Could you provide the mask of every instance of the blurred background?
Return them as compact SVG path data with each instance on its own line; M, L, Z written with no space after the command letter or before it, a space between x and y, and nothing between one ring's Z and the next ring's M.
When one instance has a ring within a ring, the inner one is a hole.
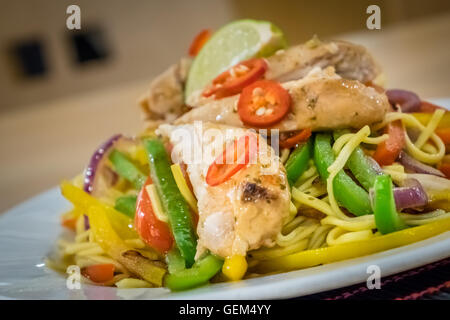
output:
M163 0L135 0L131 1L109 0L71 0L9 1L1 0L0 27L0 146L2 153L0 159L0 212L36 193L55 185L64 178L69 178L82 171L94 148L113 133L133 134L143 128L136 100L146 89L150 80L186 53L192 39L202 28L216 29L233 19L246 18L270 20L277 24L285 33L291 44L305 41L315 34L324 39L336 38L350 40L367 46L385 69L389 87L399 87L414 91L425 98L450 97L450 0L398 0L380 1L352 0L314 1L292 0L265 1L261 0ZM366 7L376 3L381 9L381 30L367 30L366 25ZM68 30L66 26L66 9L71 3L81 7L81 30Z

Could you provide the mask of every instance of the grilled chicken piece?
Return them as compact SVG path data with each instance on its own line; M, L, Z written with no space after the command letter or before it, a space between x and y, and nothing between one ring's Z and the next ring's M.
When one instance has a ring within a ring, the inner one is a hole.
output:
M301 79L308 75L310 71L318 67L324 69L330 66L334 67L336 73L345 79L353 80L357 80L363 83L370 81L374 81L382 74L382 70L372 56L365 47L348 42L342 41L320 41L316 36L305 43L291 47L285 50L281 50L266 59L268 65L268 69L265 74L265 79L278 81L282 83ZM203 90L198 90L189 96L187 102L190 107L198 107L215 100L213 96L206 98L202 96Z
M322 70L318 66L302 79L281 84L291 94L291 110L282 121L270 127L282 131L289 131L310 128L315 131L324 130L331 130L345 128L359 128L382 120L389 109L388 99L384 93L378 93L374 88L365 86L360 81L343 79L335 73L333 67ZM193 109L176 120L175 124L189 123L196 120L214 122L240 127L244 126L237 112L237 106L239 95L212 101L200 107Z
M381 69L372 56L365 47L348 42L342 41L329 41L323 42L315 37L306 43L291 47L286 50L277 53L267 59L269 68L266 73L265 78L285 82L300 79L304 77L315 67L325 68L329 66L333 66L337 74L346 79L353 80L357 80L363 83L374 80L381 73Z
M142 109L145 121L171 121L183 114L188 110L184 103L184 86L191 63L191 59L183 58L176 64L171 66L167 70L152 81L147 92L139 99L139 103Z
M157 133L169 138L174 147L171 155L174 163L186 163L188 173L195 195L198 200L199 219L197 230L199 238L196 259L208 249L213 253L222 257L237 255L245 255L247 251L259 248L263 246L270 247L274 245L274 239L281 229L284 219L288 216L290 199L285 169L271 147L267 145L266 140L255 133L250 133L260 138L259 143L257 161L240 170L228 180L219 185L213 187L204 182L209 167L218 154L222 154L225 147L244 134L249 134L249 130L224 126L208 123L198 123L179 126L164 124L158 128ZM193 161L192 150L202 150L203 154L202 161ZM266 167L270 163L271 168Z

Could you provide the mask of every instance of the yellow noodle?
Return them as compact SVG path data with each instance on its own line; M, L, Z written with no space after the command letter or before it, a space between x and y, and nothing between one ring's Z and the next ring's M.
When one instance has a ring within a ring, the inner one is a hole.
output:
M331 206L324 201L314 197L308 195L303 192L302 192L294 187L293 189L292 187L292 197L297 201L300 203L304 204L317 210L329 216L334 216L335 214L332 209Z
M321 247L325 242L328 231L334 226L328 225L320 225L315 231L311 237L308 245L308 249L315 249Z
M292 244L288 246L282 247L276 247L268 249L262 249L251 252L252 257L258 260L266 260L275 258L286 255L295 253L306 249L308 245L308 239L303 239Z
M286 235L284 235L281 233L277 234L276 242L279 246L283 247L291 245L310 236L318 227L320 225L317 223L306 223L305 225L301 225L296 228Z
M433 114L425 129L421 133L415 143L415 146L420 149L431 136L437 127L442 118L445 113L445 110L437 109Z
M437 148L437 153L427 153L423 151L414 144L411 140L407 134L405 134L406 145L408 153L418 160L425 163L432 164L439 163L437 162L441 161L445 154L445 146L441 139L433 132L429 135L429 139L434 143ZM414 116L410 114L406 114L398 112L391 112L386 115L382 123L374 127L374 131L380 129L392 121L401 120L404 126L413 127L417 128L422 132L426 131L426 127L418 120ZM434 118L434 121L441 120L437 118ZM430 124L431 120L428 125L434 125L434 123Z
M290 149L288 148L284 148L281 150L280 161L283 163L281 164L285 164L289 157L290 153Z
M343 229L350 231L360 231L370 229L374 229L376 228L374 216L372 215L362 216L358 217L343 219L333 216L327 216L321 220L321 224L325 225L330 224L328 225L333 225L341 227Z
M335 227L329 232L326 240L329 247L330 246L351 242L366 240L372 238L373 234L371 230L364 230L352 232L349 232L339 227Z
M368 126L364 126L364 127L351 137L345 146L344 146L334 162L328 168L329 176L327 179L327 188L328 196L330 200L330 206L337 216L342 218L346 216L341 210L335 198L334 194L333 185L333 181L335 177L344 167L348 159L352 153L355 148L360 144L362 140L370 134L370 129Z

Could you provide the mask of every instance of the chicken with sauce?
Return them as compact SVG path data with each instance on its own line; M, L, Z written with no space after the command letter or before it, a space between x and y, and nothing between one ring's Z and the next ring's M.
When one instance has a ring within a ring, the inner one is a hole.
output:
M258 155L255 163L251 164L240 170L228 180L218 186L211 186L206 183L206 177L211 161L201 161L197 163L193 163L190 153L183 148L192 145L194 140L200 144L203 152L214 150L213 154L221 154L226 146L234 141L230 139L221 139L226 136L237 139L247 133L247 130L208 123L203 123L202 127L189 124L180 126L162 125L158 128L157 132L169 138L173 145L172 158L173 163L187 163L187 171L198 202L199 218L197 233L199 237L197 249L197 257L201 256L207 249L222 257L238 255L245 256L247 251L257 249L262 246L269 247L274 246L274 238L281 229L282 223L288 214L290 197L285 171L271 147L266 144L265 139L259 136L258 143ZM278 170L267 172L264 167L265 162L273 164L279 164ZM213 129L217 136L211 136L203 135L203 131L211 133ZM262 150L268 150L265 154L268 158L261 161Z

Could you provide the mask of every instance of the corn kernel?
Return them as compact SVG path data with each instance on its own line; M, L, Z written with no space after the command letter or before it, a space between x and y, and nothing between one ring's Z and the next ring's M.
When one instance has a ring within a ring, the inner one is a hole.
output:
M248 265L245 256L234 255L236 256L228 257L226 258L222 268L222 273L228 278L233 281L236 281L242 279L242 278L245 274L247 270Z

